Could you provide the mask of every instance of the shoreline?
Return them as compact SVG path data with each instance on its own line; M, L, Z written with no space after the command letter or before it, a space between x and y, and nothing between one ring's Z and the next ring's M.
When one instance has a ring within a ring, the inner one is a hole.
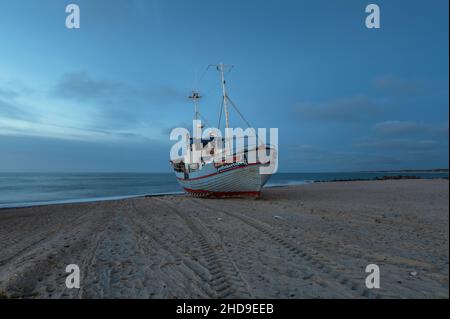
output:
M82 198L59 200L42 201L18 203L8 203L0 204L0 213L5 210L19 208L39 207L43 206L68 204L87 203L111 201L136 198L145 197L175 196L180 195L185 195L186 193L180 190L180 191L157 193L150 193L131 195L122 195L103 197ZM405 176L400 175L396 176L384 176L380 178L362 179L346 179L324 180L305 180L293 182L266 185L264 189L278 188L296 186L303 186L316 183L331 183L354 182L376 181L391 180L413 180L417 179L428 180L448 180L448 177L424 178L416 176Z
M197 298L448 298L449 288L448 250L449 246L449 180L388 180L363 182L313 183L308 185L268 188L261 199L200 199L184 196L141 197L122 200L10 209L0 212L0 298ZM377 263L381 273L381 290L368 290L365 286L365 266ZM65 266L77 263L81 273L81 289L67 289L65 285Z
M47 206L54 205L74 204L83 203L90 203L112 201L137 198L150 197L173 196L188 195L182 191L173 191L175 192L156 193L152 193L136 195L123 195L107 197L102 197L84 198L76 199L60 200L48 201L36 202L22 203L0 204L0 214L4 210L10 209L21 208L26 208ZM301 181L287 184L268 185L263 188L265 189L306 185L321 181Z
M0 214L4 210L19 208L26 208L41 207L57 205L74 204L90 203L103 202L114 201L128 199L147 197L173 196L181 195L185 194L182 192L170 192L166 193L158 193L150 194L132 195L116 196L106 197L102 197L84 198L76 199L60 200L50 201L34 202L19 204L14 203L10 204L0 204Z

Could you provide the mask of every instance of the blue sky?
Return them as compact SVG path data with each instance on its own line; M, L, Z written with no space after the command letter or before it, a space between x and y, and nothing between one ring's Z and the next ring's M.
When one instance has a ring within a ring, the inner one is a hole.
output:
M81 30L65 29L65 7L71 1L55 0L0 0L0 171L64 172L97 171L121 172L136 171L169 172L170 127L190 124L193 108L186 97L197 84L204 95L200 110L212 124L216 124L220 107L220 85L217 72L203 72L208 64L222 62L236 65L227 76L230 96L254 127L279 127L280 171L338 171L448 167L448 68L448 1L373 1L381 8L381 29L366 29L365 24L365 6L372 2L356 0L287 1L145 0L72 0L81 8ZM233 113L231 119L233 126L244 125Z

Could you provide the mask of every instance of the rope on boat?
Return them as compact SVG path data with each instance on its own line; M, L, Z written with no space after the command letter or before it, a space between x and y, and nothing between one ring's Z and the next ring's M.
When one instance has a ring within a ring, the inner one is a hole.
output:
M245 118L234 103L228 96L228 94L226 97L236 111L239 115L244 121L248 127L253 127L250 124Z

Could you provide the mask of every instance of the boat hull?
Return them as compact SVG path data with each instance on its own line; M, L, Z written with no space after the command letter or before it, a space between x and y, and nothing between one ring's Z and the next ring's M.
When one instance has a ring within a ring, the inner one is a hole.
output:
M270 177L270 175L264 174L260 174L260 168L262 164L235 164L228 167L215 168L213 164L207 165L197 172L188 176L182 173L177 173L177 178L179 183L185 191L193 195L203 197L256 197L260 196L261 190Z

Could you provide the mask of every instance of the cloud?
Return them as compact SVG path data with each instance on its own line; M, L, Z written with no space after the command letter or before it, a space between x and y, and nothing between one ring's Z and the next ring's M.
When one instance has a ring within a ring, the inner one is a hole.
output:
M106 101L115 105L120 104L125 101L153 103L161 105L167 105L176 102L185 101L186 97L184 93L172 86L163 84L156 87L149 87L145 85L141 87L137 87L121 82L104 79L95 78L86 71L79 71L63 74L53 90L53 95L59 98L81 101Z
M62 140L51 138L32 136L0 136L1 145L0 158L0 172L7 172L122 172L158 172L169 171L169 155L170 145L156 141L129 141L125 143L120 143L104 141L92 141Z
M369 138L355 143L355 146L359 148L364 148L381 150L388 151L401 151L399 152L408 151L420 151L435 150L440 147L440 143L435 140L426 140L404 139L389 139Z
M133 86L126 83L104 79L99 79L94 77L86 71L78 71L64 74L56 85L52 91L52 96L57 98L75 103L82 103L79 107L89 106L90 119L93 122L89 125L105 129L112 129L119 128L130 129L134 127L147 126L150 119L154 119L156 114L160 114L159 110L164 107L179 103L184 103L186 99L185 95L179 90L169 85L159 85L155 87L148 87L144 84L140 87Z
M325 103L302 103L295 108L296 113L303 119L316 120L331 122L357 122L370 120L379 115L382 111L381 107L375 103L369 98L363 95L358 95L350 98L324 102Z
M63 113L52 113L53 108L49 108L49 102L45 102L46 108L40 107L41 103L38 99L34 99L26 104L22 102L23 98L27 98L31 89L24 90L20 84L16 90L2 88L0 92L0 135L5 136L20 136L41 137L70 140L114 141L132 140L149 140L143 134L125 129L119 125L111 125L111 129L105 129L100 126L93 125L85 120L81 121L75 118L81 113L80 108L74 109L66 108L67 112L72 115L68 117ZM125 120L128 121L126 111L118 113L123 110L118 110L115 117L118 122ZM92 82L88 77L84 77L82 82L88 83ZM88 96L94 96L91 91ZM80 88L84 86L77 86Z
M427 168L448 167L448 144L436 140L418 139L391 139L369 138L358 141L354 145L355 148L365 152L365 158L372 158L371 161L375 163L380 160L379 167L386 167L386 169L412 169ZM380 156L385 159L377 160Z
M280 149L280 164L283 170L308 171L343 171L366 170L418 169L440 167L448 167L448 123L441 124L431 123L423 123L408 121L391 120L373 124L370 136L349 140L343 137L341 142L332 144L328 148L318 145L311 144L289 145Z
M186 102L187 98L187 94L184 92L168 85L163 85L157 88L152 88L147 91L143 96L154 102L166 104L174 102Z
M430 124L408 121L389 120L389 121L380 122L375 124L373 129L377 134L387 136L414 136L418 135L425 136L448 137L449 128L448 124Z
M280 154L280 166L284 170L290 171L331 172L336 172L364 170L377 170L396 167L395 166L401 167L403 163L401 159L390 154L371 153L364 150L333 150L328 148L324 148L303 144L304 145L290 146L286 151L287 155Z
M330 172L380 170L413 169L426 169L440 167L448 167L448 148L436 141L428 140L391 140L373 139L365 138L349 146L343 141L338 150L308 144L284 146L280 151L280 167L283 171L310 172Z
M342 156L342 153L338 154L331 151L307 144L302 144L298 145L285 145L284 147L280 147L280 168L289 171L324 171L337 169L338 171L340 168L341 161L337 159Z
M36 121L0 117L0 136L24 136L50 138L61 140L66 140L108 142L124 142L132 140L137 141L149 141L149 138L141 134L133 132L118 130L114 131L98 129L94 129L83 127L77 127L66 125L60 125L49 123L43 123Z
M27 99L32 94L33 90L29 87L25 85L20 81L4 81L0 78L0 119L8 119L27 120L31 120L37 116L31 107L29 107L28 103L24 103L22 98L26 97Z
M301 103L294 108L298 118L314 124L318 123L326 125L339 124L339 128L329 137L323 136L320 131L312 132L313 128L323 129L323 126L310 125L309 131L312 141L321 139L320 145L328 144L329 148L323 147L317 147L305 144L292 149L286 162L297 170L297 165L302 165L309 170L329 170L334 167L338 170L365 170L437 167L448 167L448 150L449 128L448 122L436 123L429 123L411 120L407 121L386 119L394 114L398 116L407 112L407 118L414 117L416 109L422 111L423 103L418 96L429 92L427 81L403 78L391 75L384 75L373 80L374 86L378 90L376 95L369 95L359 94L352 97L313 103ZM355 133L365 137L356 137ZM430 117L419 117L426 120Z
M8 100L12 100L17 99L21 97L28 96L35 92L34 89L19 80L12 80L4 81L6 80L0 78L0 97L1 97Z
M416 79L407 79L392 75L385 75L375 78L374 85L376 88L391 94L398 95L416 95L423 94L426 90L426 84L424 81Z
M81 71L77 72L69 73L63 75L60 81L56 86L53 93L58 97L83 101L94 99L102 99L110 96L119 94L123 87L121 84L106 80L101 80L93 79L86 71Z
M0 97L5 97L3 98L11 99L15 98L19 96L19 93L13 90L8 89L4 89L0 88Z
M423 124L414 122L404 122L395 120L393 121L386 121L375 124L374 129L375 132L384 135L408 135L415 134L422 131L426 128Z
M432 123L425 123L409 121L388 120L390 121L379 122L374 125L373 130L378 137L396 139L408 138L418 140L432 140L434 139L442 143L448 143L449 135L449 128L448 123L440 124Z
M29 111L25 110L25 107L14 102L11 102L0 99L0 119L3 118L7 118L23 120L29 120L33 118L34 117Z
M345 123L358 122L370 122L390 113L395 109L399 109L406 106L407 101L411 102L409 98L423 94L427 92L427 81L416 79L408 79L392 75L385 75L373 79L374 87L380 90L376 97L370 97L364 94L358 94L351 97L331 100L323 102L309 103L300 103L294 108L300 119L315 120L325 122Z
M146 140L151 133L159 136L159 129L153 127L154 122L160 112L160 108L173 97L179 98L181 96L176 89L166 86L162 86L152 90L139 89L122 83L93 77L87 72L82 71L64 74L55 86L49 90L51 94L44 95L42 99L36 96L30 96L32 90L15 81L16 87L11 87L12 82L1 87L0 94L0 136L30 136L72 140L121 141L126 140Z
M399 152L418 152L441 151L448 147L448 123L442 124L428 123L409 121L391 120L377 123L373 127L374 136L359 138L354 144L355 147L370 150L379 150L392 153Z

